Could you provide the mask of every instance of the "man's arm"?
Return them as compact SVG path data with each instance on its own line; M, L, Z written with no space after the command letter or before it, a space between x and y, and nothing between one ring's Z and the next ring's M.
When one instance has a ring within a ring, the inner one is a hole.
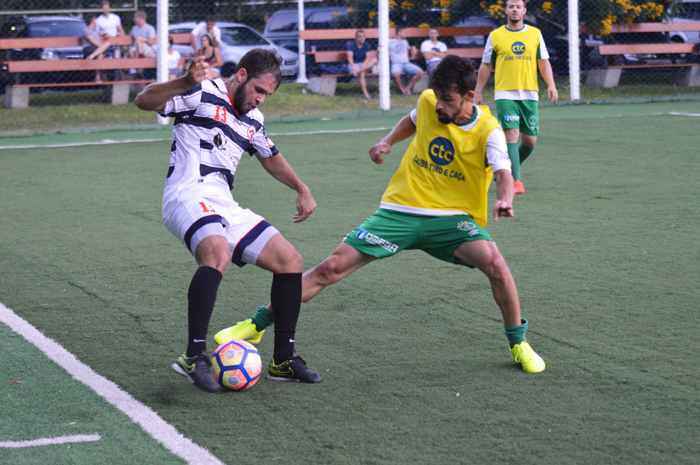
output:
M348 50L346 50L346 55L348 63L353 71L354 70L355 70L354 58L354 54L352 51Z
M137 95L134 103L139 109L147 111L160 111L164 109L164 104L176 96L185 92L194 87L206 79L209 67L202 55L193 59L186 75L173 80L160 83L152 83L145 88Z
M369 153L372 161L378 164L385 163L382 154L389 154L392 146L396 143L404 140L412 136L416 133L416 126L411 118L410 113L400 120L397 124L385 137L381 139L379 143L370 148Z
M557 91L550 62L549 59L538 59L538 67L543 78L548 85L548 97L554 104L558 99L558 91Z
M308 188L299 178L283 156L279 154L269 157L258 157L258 158L265 170L277 180L298 192L296 204L297 212L293 217L293 222L297 223L303 221L310 216L316 207L316 203Z
M509 170L505 169L500 169L493 174L497 185L497 199L493 208L494 221L498 221L498 217L514 217L513 206L514 194L513 177Z
M484 63L483 60L479 68L476 87L474 93L475 91L475 96L473 101L476 105L480 105L483 103L483 99L482 92L487 83L493 68L493 63Z
M157 42L157 34L155 30L155 28L154 28L149 31L153 33L153 36L149 38L148 37L147 43L152 46L156 44Z
M93 46L98 47L102 44L101 43L93 38L91 35L85 35L84 38L90 42Z

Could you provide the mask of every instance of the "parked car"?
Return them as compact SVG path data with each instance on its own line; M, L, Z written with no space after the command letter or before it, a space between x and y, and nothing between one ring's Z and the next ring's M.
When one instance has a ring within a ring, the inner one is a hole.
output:
M683 0L683 5L678 10L677 15L669 20L669 22L683 23L684 22L696 22L700 21L700 0ZM680 31L676 32L670 32L670 38L671 42L684 43L700 43L700 32L696 31Z
M81 37L86 24L82 18L70 16L52 16L30 17L23 16L10 18L1 25L0 32L0 38L39 38L62 37ZM83 59L82 45L74 47L50 47L42 49L24 49L4 50L4 55L0 61L44 60ZM40 82L45 83L90 81L94 76L94 72L70 72L36 73L28 73L21 76L22 82ZM14 81L14 77L8 74L5 65L0 70L0 90L4 91L4 87Z
M294 78L299 72L298 54L286 48L273 44L247 25L233 22L217 22L217 26L221 31L220 51L224 63L221 69L221 77L228 77L232 75L240 59L249 51L255 48L274 50L284 59L281 69L283 78ZM197 26L197 22L186 22L169 25L169 33L190 33ZM191 56L195 53L190 45L176 43L173 47L183 56Z
M280 10L273 13L265 26L263 32L263 36L277 45L298 52L299 29L298 28L298 9L290 9L288 10ZM334 29L344 27L338 23L349 13L347 7L316 7L304 9L304 23L305 29ZM326 41L316 41L315 45L321 50L332 50L345 48L343 44L325 44Z

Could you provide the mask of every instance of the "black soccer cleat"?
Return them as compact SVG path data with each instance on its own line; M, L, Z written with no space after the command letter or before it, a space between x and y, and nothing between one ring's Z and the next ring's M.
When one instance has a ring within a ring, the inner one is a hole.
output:
M277 365L274 362L274 357L270 364L268 370L268 379L275 381L291 381L309 383L313 384L322 382L322 378L316 373L307 368L306 363L302 358L295 353L291 358L284 361Z
M175 372L184 376L196 387L207 392L218 393L220 389L219 385L211 373L211 362L205 351L200 354L195 356L188 357L186 353L181 355L176 362L171 365Z

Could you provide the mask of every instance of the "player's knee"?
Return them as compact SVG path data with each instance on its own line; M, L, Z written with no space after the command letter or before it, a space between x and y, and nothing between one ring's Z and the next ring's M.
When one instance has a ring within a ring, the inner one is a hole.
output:
M331 255L314 269L314 273L316 276L317 280L325 286L335 283L341 279L341 272L340 261L335 255Z
M493 250L488 256L485 261L483 272L491 279L502 281L508 280L510 276L510 272L505 260L498 250Z
M277 273L301 273L303 270L303 260L300 254L292 247L290 247L280 254L279 259L278 269Z

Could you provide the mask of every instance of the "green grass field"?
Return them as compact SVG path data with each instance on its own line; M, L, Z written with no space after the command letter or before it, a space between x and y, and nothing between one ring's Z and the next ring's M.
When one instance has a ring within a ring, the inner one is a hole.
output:
M515 276L525 317L531 321L527 338L548 364L542 374L525 374L511 361L499 312L483 274L446 264L414 250L371 264L303 306L297 334L297 350L324 379L322 385L277 384L262 378L249 392L211 395L198 391L168 368L186 345L186 291L196 266L190 254L161 224L160 204L169 153L169 141L0 150L0 301L97 372L152 409L184 435L226 463L411 464L418 463L511 464L696 464L700 456L700 383L694 354L698 351L700 244L699 117L668 113L700 113L697 101L609 106L596 105L542 109L541 137L535 153L522 167L527 194L515 198L515 217L487 225ZM326 257L350 230L372 214L408 143L398 144L381 167L370 162L366 150L385 133L371 128L392 126L396 117L270 125L267 131L314 194L319 208L305 223L292 224L295 195L264 172L257 160L241 160L233 194L242 205L266 216L303 255L306 270ZM0 325L5 356L0 374L0 443L74 434L101 434L100 442L0 450L0 463L115 463L183 463L124 416L56 366L22 338ZM211 322L210 351L214 332L250 314L269 299L270 273L249 266L228 268ZM123 138L168 139L165 130L0 140L0 146L69 143ZM363 132L291 135L284 133L364 128ZM272 356L272 333L259 346L264 362Z
M0 95L0 134L25 133L39 132L156 124L155 114L141 111L132 104L115 106L102 103L102 91L64 92L48 91L40 94L31 94L28 109L7 109L2 107L4 96ZM334 97L307 92L307 86L294 83L283 83L279 88L264 104L265 114L268 121L284 121L310 117L320 118L335 114L357 113L362 114L375 114L380 112L379 100L365 101L359 83L339 83ZM604 88L582 85L580 91L581 103L630 99L641 99L648 100L670 98L681 99L700 98L700 87L682 87L675 85L672 77L658 74L644 75L630 75L624 74L623 85L612 88ZM415 106L416 96L404 97L392 84L391 109L410 109ZM570 99L570 86L568 76L556 76L560 103L565 105ZM493 84L484 90L484 102L493 105ZM377 98L379 94L378 82L369 82L368 91ZM546 106L546 83L540 79L540 99ZM139 92L132 89L131 102Z

